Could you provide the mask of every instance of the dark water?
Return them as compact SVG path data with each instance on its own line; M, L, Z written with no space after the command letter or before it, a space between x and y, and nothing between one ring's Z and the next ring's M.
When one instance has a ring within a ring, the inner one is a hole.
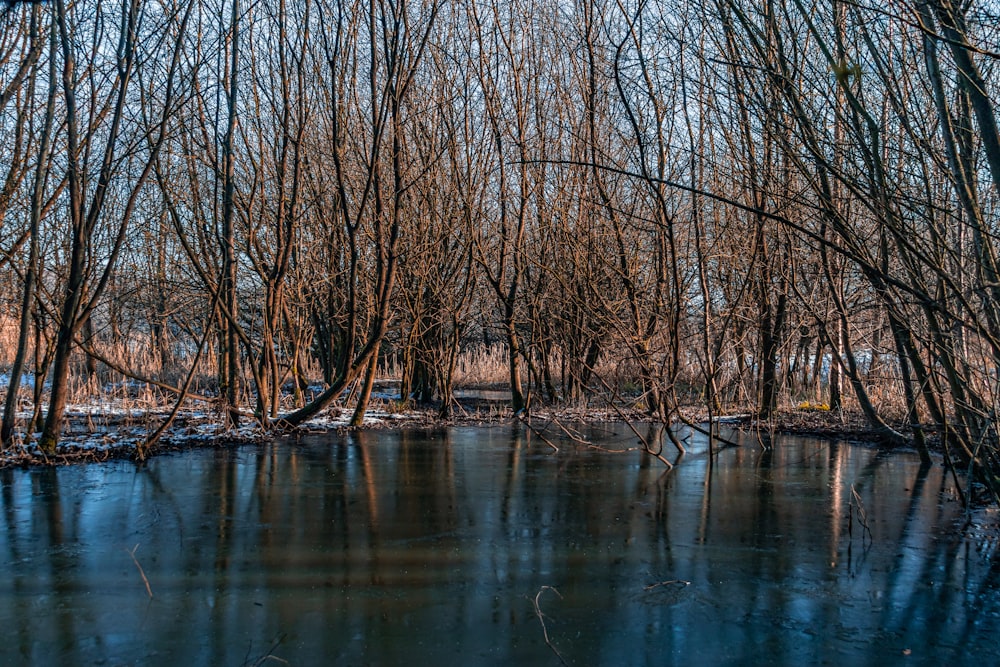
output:
M822 442L786 439L765 452L754 443L721 452L710 467L704 441L692 440L690 455L671 473L638 452L611 453L563 445L559 453L507 426L427 432L372 432L221 451L195 451L157 458L141 469L127 463L2 472L0 551L0 664L283 665L560 665L533 606L536 596L552 644L570 665L873 664L996 664L1000 659L1000 568L990 565L991 543L964 537L953 528L961 510L939 465L922 471L915 457ZM609 448L635 444L626 427L612 426L590 432ZM869 540L858 523L848 531L854 485L872 530Z

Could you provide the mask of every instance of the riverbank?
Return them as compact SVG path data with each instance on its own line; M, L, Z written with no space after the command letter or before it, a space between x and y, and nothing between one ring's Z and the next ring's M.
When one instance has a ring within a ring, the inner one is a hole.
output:
M0 467L67 464L114 459L139 459L162 453L202 447L221 447L269 440L278 437L347 430L354 410L349 407L332 407L290 433L263 428L250 416L245 417L243 426L227 429L213 410L195 407L181 410L152 446L146 444L151 436L170 416L169 409L112 401L71 405L67 412L67 428L54 454L44 454L37 445L37 434L26 438L23 432L13 445L0 453ZM387 398L375 400L361 428L370 429L464 425L483 425L527 420L532 427L560 438L564 425L603 422L645 422L648 418L644 413L626 408L611 408L542 406L525 415L513 415L506 401L470 395L457 400L448 418L441 418L439 406L411 407ZM873 444L878 444L878 437L859 414L801 407L778 412L766 422L745 414L718 417L729 426L764 435L798 435ZM709 416L695 406L683 412L683 419L691 423L706 424Z

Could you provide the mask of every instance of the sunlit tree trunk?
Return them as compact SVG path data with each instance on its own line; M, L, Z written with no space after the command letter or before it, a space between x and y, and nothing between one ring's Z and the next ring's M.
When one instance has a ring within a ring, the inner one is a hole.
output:
M6 446L10 443L14 430L21 380L27 365L27 359L39 264L40 225L44 200L44 189L48 174L55 112L55 105L59 80L56 54L58 34L55 20L50 22L49 33L50 55L47 76L48 82L44 118L39 139L38 157L33 180L30 201L28 239L29 249L21 300L17 346L8 384L2 423L0 427L0 445ZM39 30L41 10L36 6L32 10L31 31L32 48L41 48L36 44L44 42L45 37ZM0 110L6 105L0 103Z
M225 314L220 320L219 359L219 393L225 426L230 429L238 426L240 420L239 403L239 341L234 319L238 317L235 211L236 178L235 173L236 155L234 146L239 104L240 40L240 27L241 12L239 0L231 0L231 12L227 38L229 60L224 84L227 98L226 128L222 144L222 227L221 231L222 257L221 275L218 280L221 286L222 304Z

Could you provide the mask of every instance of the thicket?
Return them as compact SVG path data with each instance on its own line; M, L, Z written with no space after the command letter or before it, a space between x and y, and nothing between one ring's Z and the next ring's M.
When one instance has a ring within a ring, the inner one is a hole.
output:
M786 404L851 405L887 441L914 440L923 453L930 432L989 485L997 474L1000 304L997 250L1000 144L995 112L1000 15L991 1L912 0L896 3L788 0L739 1L356 0L120 0L101 2L11 2L0 8L0 289L8 383L0 440L40 430L42 449L55 450L71 388L133 377L173 396L212 396L227 426L251 419L268 429L301 424L350 390L360 421L381 368L397 375L402 400L435 401L448 413L463 363L500 354L515 413L537 402L631 404L663 423L677 419L683 405L698 404L712 416L736 409L767 417ZM35 408L31 423L18 425L19 400Z

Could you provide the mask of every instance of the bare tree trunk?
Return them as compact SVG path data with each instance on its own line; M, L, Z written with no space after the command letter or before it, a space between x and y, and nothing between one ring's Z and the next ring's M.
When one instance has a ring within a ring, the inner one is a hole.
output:
M56 18L58 22L63 58L62 83L66 112L69 196L69 216L72 232L66 291L57 327L49 404L39 445L44 453L53 454L61 434L68 393L68 382L69 358L72 348L84 281L85 244L88 240L84 212L82 176L78 163L79 143L76 102L75 59L67 17L65 0L54 0Z
M112 118L106 127L98 127L100 119L91 118L81 136L78 115L75 49L77 35L71 31L65 0L54 0L63 60L62 81L66 118L66 137L68 200L71 234L64 295L57 323L49 405L40 442L42 452L53 454L62 429L69 388L69 360L76 347L76 337L84 323L91 317L108 285L127 237L127 233L142 187L152 172L156 157L166 135L165 128L171 110L174 74L178 60L176 52L166 79L163 109L156 127L151 129L148 154L135 172L121 172L126 162L119 153L122 129L129 99L130 83L135 72L139 21L143 17L139 0L126 0L120 15L119 34L114 60L115 86L106 104ZM99 223L106 222L109 192L116 177L128 175L122 190L115 193L125 195L120 210L116 210L115 222L106 229L109 240L105 249L106 255L98 269L91 261ZM79 163L83 148L92 149L98 140L104 141L99 173L88 205L84 202L86 174ZM92 39L101 40L100 31L94 31ZM99 51L99 41L93 47Z
M229 33L230 56L226 86L227 104L227 124L222 146L223 152L222 174L223 182L222 211L222 231L223 259L220 280L222 292L222 307L228 314L220 319L221 332L220 337L219 371L221 408L226 428L234 428L239 425L239 341L234 319L238 317L236 244L234 224L235 208L235 149L234 145L237 122L240 56L240 0L232 0Z
M44 197L43 192L49 169L49 161L52 138L55 103L59 83L56 54L58 33L55 21L50 24L49 34L50 50L47 100L31 197L29 216L29 255L24 280L20 311L18 340L14 361L11 370L4 407L3 419L0 425L0 446L8 446L11 440L15 424L21 378L25 370L31 329L39 262L39 229ZM42 39L37 30L38 7L34 11L31 38L33 42Z
M977 119L979 133L996 194L1000 197L1000 137L993 103L988 94L989 88L973 58L973 50L966 35L965 21L952 0L932 0L935 9L941 24L943 34L950 49L964 87L967 92Z
M371 396L377 371L379 343L377 344L365 370L362 381L362 387L358 396L356 407L349 424L353 427L359 427L363 425L364 419Z

